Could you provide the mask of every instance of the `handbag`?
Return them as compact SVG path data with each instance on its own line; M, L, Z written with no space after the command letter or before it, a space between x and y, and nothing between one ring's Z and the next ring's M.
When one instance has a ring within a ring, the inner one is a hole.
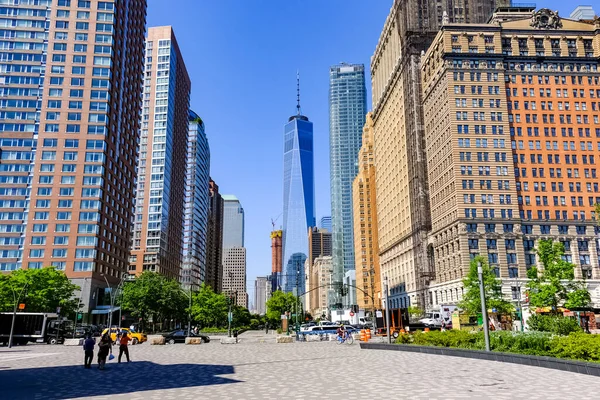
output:
M113 352L111 352L108 358L110 360L112 360L116 357L111 353Z

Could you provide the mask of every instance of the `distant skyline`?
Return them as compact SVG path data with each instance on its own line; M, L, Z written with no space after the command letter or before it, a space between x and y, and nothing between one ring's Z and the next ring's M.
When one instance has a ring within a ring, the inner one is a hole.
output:
M219 184L220 192L235 194L244 206L246 235L248 287L249 295L253 299L255 277L269 275L271 268L270 232L272 228L271 218L276 219L282 212L283 121L296 112L296 70L300 71L302 82L302 109L314 124L316 219L330 215L328 112L329 66L341 62L366 64L367 108L371 110L370 59L393 1L335 0L328 1L310 0L262 0L254 2L236 1L148 0L147 27L172 24L192 82L191 107L204 121L211 151L211 176ZM553 0L536 3L539 8L544 7L559 11L565 19L578 4ZM283 223L280 216L274 227L279 228Z

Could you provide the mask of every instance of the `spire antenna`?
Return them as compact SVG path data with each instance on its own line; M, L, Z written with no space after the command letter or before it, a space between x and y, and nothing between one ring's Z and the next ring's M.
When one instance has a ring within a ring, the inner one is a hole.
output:
M297 107L296 105L297 111L297 115L301 115L300 96L300 82L299 71L297 71Z

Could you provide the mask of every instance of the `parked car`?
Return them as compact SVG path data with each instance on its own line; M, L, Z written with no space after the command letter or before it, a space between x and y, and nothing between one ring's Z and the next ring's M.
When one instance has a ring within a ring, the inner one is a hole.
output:
M116 342L118 334L125 330L132 339L132 343L133 345L147 341L147 335L143 333L132 331L128 328L110 327L110 335L112 342ZM102 331L102 335L108 332L108 328Z
M175 330L168 333L163 333L163 337L165 338L165 343L170 344L185 343L185 337L200 337L203 343L209 343L210 339L207 335L201 334L196 334L192 332L188 335L186 330Z

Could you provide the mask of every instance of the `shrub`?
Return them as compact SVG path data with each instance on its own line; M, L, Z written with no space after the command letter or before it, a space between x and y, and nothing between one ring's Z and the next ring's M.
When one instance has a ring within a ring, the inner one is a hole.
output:
M534 314L529 318L527 322L531 331L548 332L558 335L568 335L574 332L581 332L582 330L575 318L559 316L560 315L550 315Z
M600 362L600 336L587 334L579 332L577 333L572 333L567 336L558 336L553 338L550 354L555 357L578 360Z
M474 348L477 339L476 335L466 331L456 330L450 330L448 331L433 331L425 333L420 333L418 332L413 335L413 344L418 345L425 345L443 347Z
M411 344L413 341L413 335L406 333L402 333L396 338L395 343L398 344ZM415 333L415 335L418 335L420 333Z
M534 355L548 355L551 347L551 334L539 332L533 333L524 333L505 331L490 332L490 348L495 351ZM477 348L485 349L485 339L482 332L477 334Z
M505 331L490 332L490 346L491 350L502 352L543 356L550 356L567 359L596 362L600 362L600 335L592 335L581 332L575 332L565 336L554 335L547 332L530 332L526 333ZM418 332L412 334L401 334L396 340L396 344L411 344L429 346L447 347L484 350L484 332L470 332L454 330L444 332L434 331L426 333Z

